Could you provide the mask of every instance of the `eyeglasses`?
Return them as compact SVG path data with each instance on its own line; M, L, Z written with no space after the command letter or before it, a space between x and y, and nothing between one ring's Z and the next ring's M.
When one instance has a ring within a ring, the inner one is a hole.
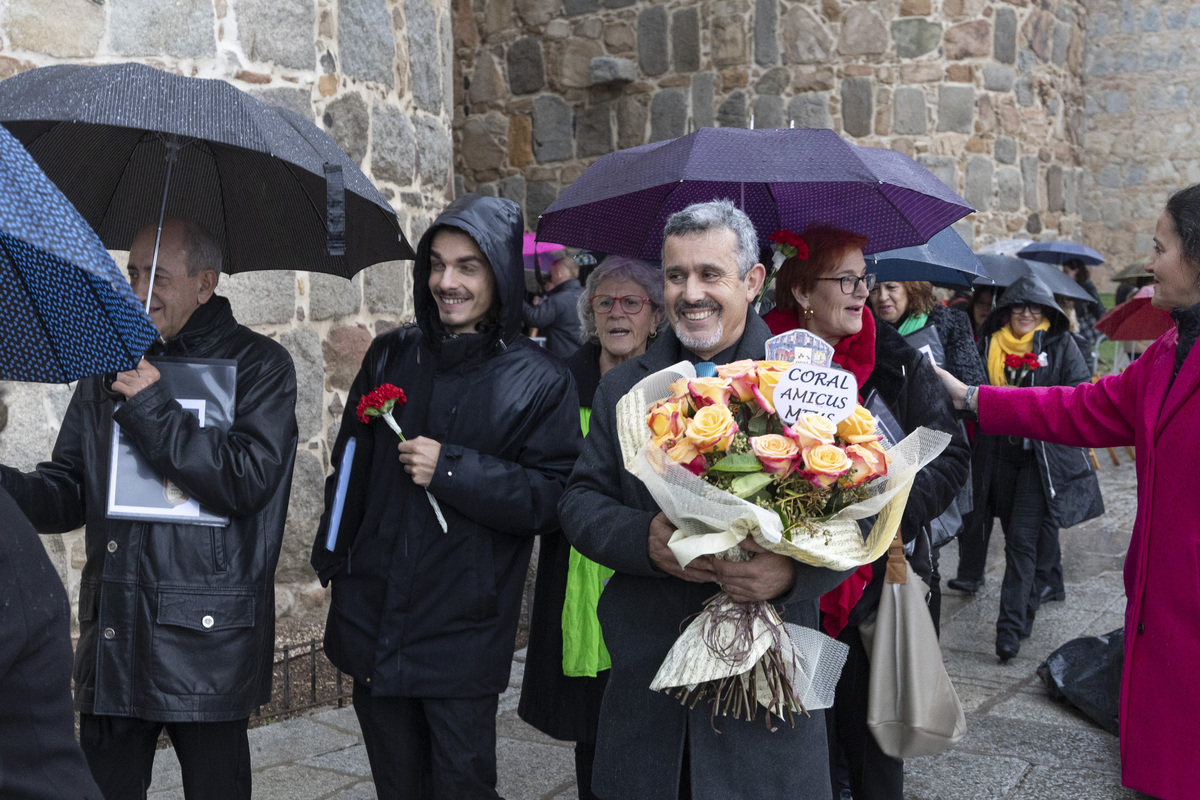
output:
M1041 316L1044 314L1044 310L1042 306L1035 304L1027 304L1015 305L1011 307L1011 313L1016 314L1028 314L1034 316Z
M841 290L843 294L852 295L856 292L860 283L865 285L868 292L874 289L876 282L876 273L868 273L862 276L845 276L838 278L818 278L818 280L837 281L840 283Z
M594 295L589 299L589 303L595 314L608 314L612 312L616 303L620 304L620 310L629 315L637 315L650 299L644 296L631 295L616 297L608 295Z

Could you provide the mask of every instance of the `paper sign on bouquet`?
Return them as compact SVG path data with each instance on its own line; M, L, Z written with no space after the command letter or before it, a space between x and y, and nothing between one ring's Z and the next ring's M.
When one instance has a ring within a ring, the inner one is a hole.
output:
M790 426L804 413L813 413L830 418L835 424L848 417L856 409L858 389L853 373L832 366L833 346L806 330L797 329L769 339L766 344L767 360L791 361L793 365L780 379L774 391L773 401L780 418Z

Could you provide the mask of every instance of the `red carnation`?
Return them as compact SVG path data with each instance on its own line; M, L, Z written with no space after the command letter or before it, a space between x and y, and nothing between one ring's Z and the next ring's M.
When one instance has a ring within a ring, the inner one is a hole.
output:
M1023 357L1018 355L1010 354L1005 356L1005 366L1011 369L1018 369L1025 365L1025 361Z
M397 405L403 406L408 401L402 389L391 384L383 384L361 398L356 409L357 416L362 423L368 424L371 417L389 415L393 407Z
M1031 370L1037 370L1041 365L1037 356L1031 352L1024 355L1024 359L1025 365Z

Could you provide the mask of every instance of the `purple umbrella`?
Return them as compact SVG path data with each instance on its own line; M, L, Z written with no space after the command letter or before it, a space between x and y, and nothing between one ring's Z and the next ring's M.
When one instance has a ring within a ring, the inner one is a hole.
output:
M691 134L602 156L558 196L539 219L538 238L640 258L660 258L663 225L669 215L693 203L728 198L751 217L763 248L772 232L780 228L800 233L813 224L825 224L868 236L867 254L921 244L974 209L924 168L898 152L854 145L827 129L771 129L703 128Z

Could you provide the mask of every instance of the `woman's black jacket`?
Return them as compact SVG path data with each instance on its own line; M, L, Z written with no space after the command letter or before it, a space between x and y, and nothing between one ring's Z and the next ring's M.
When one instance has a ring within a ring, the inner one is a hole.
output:
M1046 365L1032 372L1033 386L1073 386L1089 381L1091 376L1076 342L1069 330L1069 323L1045 285L1036 278L1020 278L1005 290L1000 304L982 325L979 343L982 360L987 364L993 333L1006 324L1013 306L1029 303L1041 305L1051 323L1050 330L1035 332L1032 352L1044 357ZM1104 514L1104 508L1097 477L1085 449L1030 440L1038 466L1051 520L1060 528L1069 527ZM993 456L1000 437L979 434L976 438L973 456L974 496L976 509L988 509L990 504Z

